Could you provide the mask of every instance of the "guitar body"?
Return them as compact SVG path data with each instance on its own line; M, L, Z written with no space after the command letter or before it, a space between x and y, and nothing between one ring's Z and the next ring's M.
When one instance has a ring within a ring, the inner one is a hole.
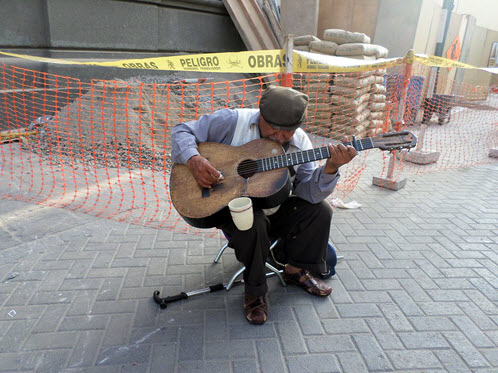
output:
M174 164L171 172L170 187L171 198L175 208L185 221L196 228L209 228L217 226L231 217L227 205L232 199L242 196L246 187L245 178L240 174L247 163L262 158L284 154L283 148L276 142L266 139L258 139L238 147L215 143L201 143L198 147L199 153L208 160L217 170L221 172L224 178L210 189L200 188L192 174L186 165ZM290 190L289 172L287 168L281 168L273 170L255 173L248 178L246 195L252 199L254 207L267 208L278 206L289 196Z
M233 199L244 195L251 198L255 207L264 208L270 208L278 206L288 198L291 188L289 177L288 167L331 157L328 146L285 154L283 148L276 142L266 139L257 139L238 147L215 143L203 143L198 146L199 153L209 160L214 167L223 174L224 179L214 185L210 189L200 188L187 166L178 164L173 165L170 181L170 192L173 205L181 216L191 225L198 228L209 228L214 227L231 218L227 205ZM408 130L395 133L387 133L373 137L357 140L353 135L353 141L342 144L352 146L358 151L376 148L389 151L414 148L417 141L416 137Z

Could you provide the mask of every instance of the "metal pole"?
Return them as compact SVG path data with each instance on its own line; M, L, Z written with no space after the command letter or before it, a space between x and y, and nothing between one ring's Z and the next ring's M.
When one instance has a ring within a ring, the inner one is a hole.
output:
M414 52L411 48L404 57L405 67L403 85L399 105L398 103L397 124L405 123L403 121L406 106L406 102L409 84L412 76L412 71L414 60ZM395 132L399 130L399 128L394 128Z
M446 39L452 12L454 8L454 0L444 0L441 16L441 20L438 38L436 45L435 52L435 56L443 57L444 46ZM440 68L432 68L430 85L434 84L433 89L429 86L428 92L430 92L431 98L437 91L438 80ZM432 75L436 75L433 79Z
M285 71L282 77L281 85L283 86L292 88L292 84L293 62L293 35L291 34L286 35L284 40L285 56Z

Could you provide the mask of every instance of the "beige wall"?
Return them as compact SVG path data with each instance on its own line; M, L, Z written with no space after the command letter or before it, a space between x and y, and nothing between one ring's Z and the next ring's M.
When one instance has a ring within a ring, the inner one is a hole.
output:
M483 56L487 53L484 51L488 34L488 30L485 28L477 26L474 30L471 47L467 63L474 66L483 66L484 60ZM464 82L473 86L489 86L490 84L491 74L484 71L476 70L466 70L464 76ZM485 98L474 95L472 92L468 91L466 95L466 99L480 99Z
M285 0L281 2L281 25L285 34L292 34L295 36L309 35L307 34L317 35L318 16L319 8L319 0Z
M436 46L442 8L440 4L431 0L424 0L422 4L421 10L413 47L415 53L421 53L431 55L435 54L435 48Z
M332 28L342 29L355 32L365 33L373 40L375 31L379 7L381 0L321 0L319 8L318 27L318 37L322 39L324 30Z
M443 55L442 57L446 58L446 53L454 39L459 35L463 17L463 15L459 14L453 13L450 21L445 42L443 49ZM454 80L456 72L456 69L449 70L445 68L440 70L439 79L437 93L446 94L450 94L452 89L452 83ZM462 39L459 40L462 42Z
M401 57L406 55L407 51L413 47L417 32L417 26L419 22L420 14L423 0L382 0L380 3L375 33L373 42L388 48L390 57Z
M469 14L473 16L477 19L477 25L486 28L494 30L498 30L498 0L455 0L455 5L454 12L462 14Z
M481 66L487 66L492 44L494 42L498 42L498 31L494 30L488 30L486 40L484 46L484 53L480 67ZM498 74L493 74L491 77L490 81L490 85L498 85Z

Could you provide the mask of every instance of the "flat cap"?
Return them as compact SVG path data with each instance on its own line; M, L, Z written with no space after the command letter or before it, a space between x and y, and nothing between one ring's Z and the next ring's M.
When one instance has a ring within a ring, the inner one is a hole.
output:
M306 120L306 111L309 99L307 95L291 88L270 85L262 94L259 105L260 113L265 121L271 126L276 129L292 131L298 128Z

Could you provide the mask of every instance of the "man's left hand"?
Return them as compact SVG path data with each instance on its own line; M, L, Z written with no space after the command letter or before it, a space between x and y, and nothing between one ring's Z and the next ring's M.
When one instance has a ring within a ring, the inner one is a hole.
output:
M350 146L346 146L342 144L332 145L329 142L328 146L331 157L326 161L324 168L324 172L328 174L333 174L337 172L340 166L348 163L355 157L357 153L354 147Z

